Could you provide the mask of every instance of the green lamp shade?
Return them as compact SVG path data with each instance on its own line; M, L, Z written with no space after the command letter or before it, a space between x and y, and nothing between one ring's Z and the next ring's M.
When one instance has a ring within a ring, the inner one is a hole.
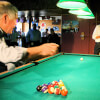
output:
M70 8L69 13L79 15L90 15L91 14L91 10L87 7L79 9L71 9Z
M84 0L59 0L57 4L57 8L58 7L65 9L74 9L85 8L87 5Z
M92 12L91 15L80 15L76 16L79 18L88 19L94 19L95 17Z

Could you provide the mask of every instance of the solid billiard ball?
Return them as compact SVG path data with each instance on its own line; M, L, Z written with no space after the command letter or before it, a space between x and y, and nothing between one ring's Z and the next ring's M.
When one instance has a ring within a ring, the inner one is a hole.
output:
M41 85L38 85L36 89L38 90L36 91L41 91L42 87Z
M52 83L50 82L46 85L50 85Z
M62 89L61 91L61 95L64 96L66 96L68 94L68 90Z
M48 86L48 90L50 87L54 87L54 85L53 84L49 84Z
M59 87L58 85L54 85L54 89L56 88L60 88Z
M83 61L83 58L80 58L81 61Z

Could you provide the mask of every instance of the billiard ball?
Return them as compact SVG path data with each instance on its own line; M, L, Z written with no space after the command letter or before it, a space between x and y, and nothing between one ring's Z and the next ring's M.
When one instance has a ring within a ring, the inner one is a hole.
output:
M49 86L47 84L43 84L42 87L46 86L47 87Z
M61 95L64 96L66 96L68 94L68 90L62 89L61 91Z
M80 58L81 61L83 61L83 58Z
M57 81L53 81L52 84L54 85L58 85L58 82Z
M48 91L49 94L53 94L54 92L54 87L50 87L49 86Z
M50 82L46 85L50 85L52 83Z
M42 87L41 85L38 85L36 89L38 90L36 91L41 91Z
M65 86L60 87L61 90L64 90L62 89L67 90Z
M59 87L58 85L54 85L54 89L56 88L60 88Z
M59 87L65 86L64 85L64 84L61 79L58 83Z
M48 90L47 86L43 86L41 90L43 93L47 93L48 91Z
M55 88L54 91L55 94L58 95L60 94L61 90L59 88Z
M48 90L50 87L54 87L54 85L53 84L49 84L48 86Z

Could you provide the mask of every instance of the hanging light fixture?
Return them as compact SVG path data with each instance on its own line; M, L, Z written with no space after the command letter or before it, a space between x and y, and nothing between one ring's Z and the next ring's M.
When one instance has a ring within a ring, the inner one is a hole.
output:
M87 5L84 0L59 0L57 4L58 7L66 9L74 9L85 8Z
M69 13L79 15L91 15L91 10L87 7L79 9L71 9L70 8Z
M80 15L76 16L79 18L88 19L94 19L95 17L91 11L91 15Z

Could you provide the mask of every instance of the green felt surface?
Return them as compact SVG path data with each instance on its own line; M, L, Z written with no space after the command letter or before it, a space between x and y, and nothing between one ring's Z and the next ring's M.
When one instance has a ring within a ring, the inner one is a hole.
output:
M60 55L52 57L52 58L47 60L47 59L44 60L39 62L39 64L35 65L33 63L33 66L21 71L15 73L9 76L7 75L5 76L8 76L1 79L0 80L0 100L100 100L100 57L98 56L90 55L72 54L63 54L65 55ZM41 92L37 92L36 87L45 83L51 82L55 80L59 80L60 78L64 83L66 87L68 90L68 95L64 97L65 96L52 94L47 93L45 94ZM80 61L81 56L83 59L83 61ZM0 76L1 78L2 76L2 75ZM46 60L48 61L45 61Z

